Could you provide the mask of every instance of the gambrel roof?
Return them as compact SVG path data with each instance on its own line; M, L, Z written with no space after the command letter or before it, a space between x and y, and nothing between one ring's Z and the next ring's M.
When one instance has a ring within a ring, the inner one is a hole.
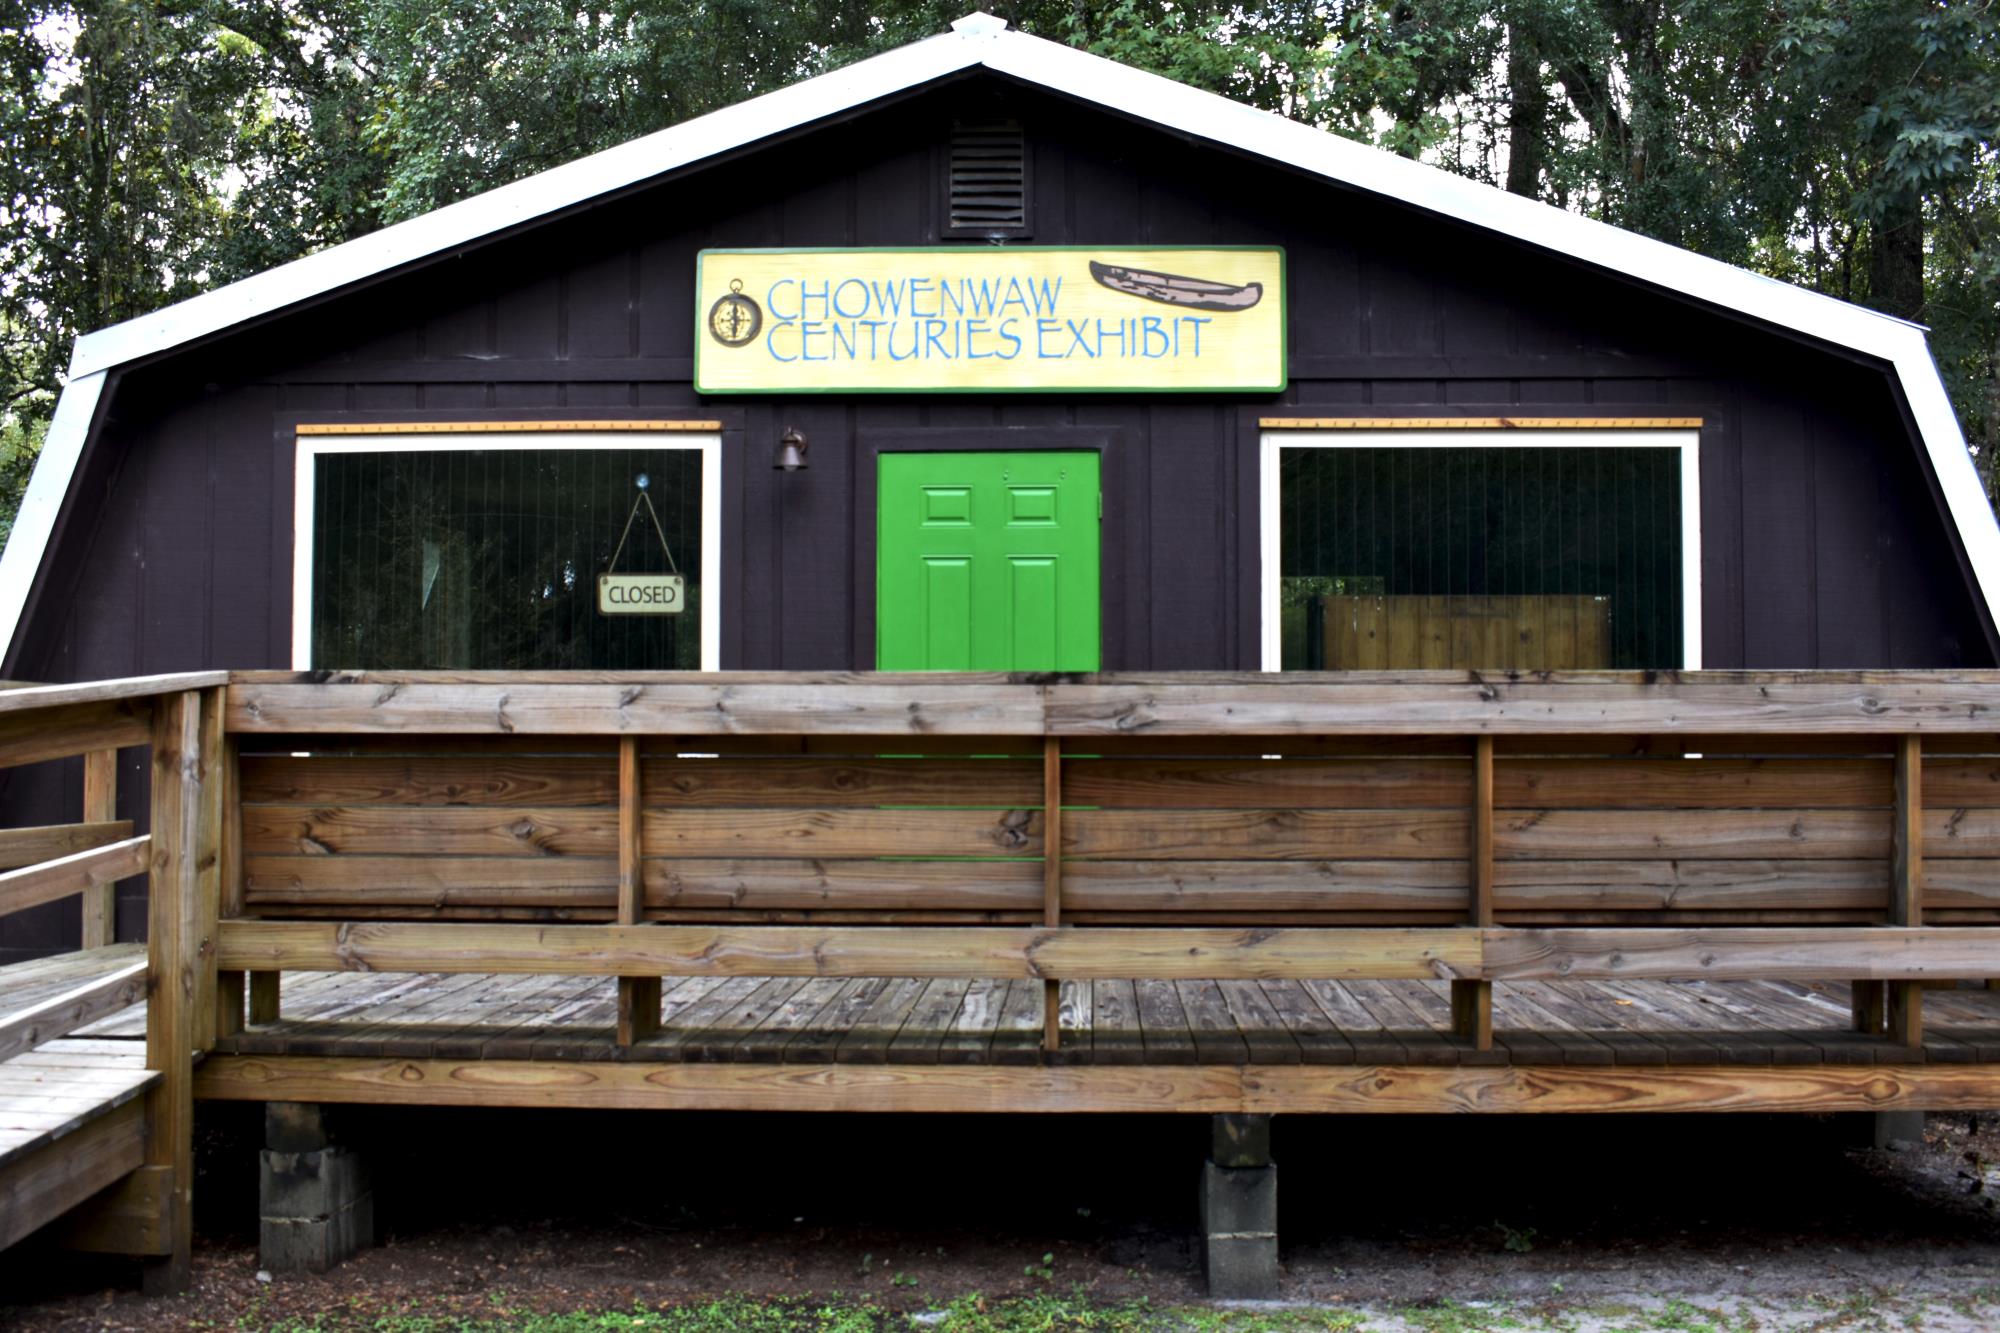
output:
M982 69L1187 136L1424 209L1884 364L1899 384L1989 615L2000 621L2000 533L1921 327L1324 132L1095 55L1011 30L998 18L980 12L957 21L949 31L555 168L78 339L67 384L0 567L0 638L11 643L92 426L107 373L506 232L618 191L957 74Z

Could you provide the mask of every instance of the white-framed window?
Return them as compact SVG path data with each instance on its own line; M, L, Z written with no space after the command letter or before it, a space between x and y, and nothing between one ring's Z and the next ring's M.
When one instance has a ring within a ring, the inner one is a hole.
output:
M1699 433L1692 429L1269 429L1260 437L1261 655L1263 669L1696 669L1702 664Z
M296 439L292 660L295 669L718 670L722 579L720 435L682 430L491 429L471 425L366 434L303 429ZM608 615L600 608L599 577L603 574L680 576L678 611Z

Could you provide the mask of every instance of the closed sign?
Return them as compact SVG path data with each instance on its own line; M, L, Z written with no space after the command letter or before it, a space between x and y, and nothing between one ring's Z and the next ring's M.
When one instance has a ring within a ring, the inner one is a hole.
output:
M685 608L684 577L677 575L632 574L605 574L598 578L598 610L605 615L647 615L680 614Z

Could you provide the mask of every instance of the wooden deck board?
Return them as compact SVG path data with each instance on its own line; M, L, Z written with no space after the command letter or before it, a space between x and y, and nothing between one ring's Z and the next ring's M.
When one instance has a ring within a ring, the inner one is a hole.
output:
M77 1130L140 1095L160 1079L158 1074L146 1069L143 1044L131 1042L104 1043L73 1040L56 1040L0 1063L0 1165L27 1155Z
M1494 989L1495 1046L1483 1053L1451 1031L1446 983L1422 981L1083 981L1061 988L1062 1048L1051 1060L1040 1050L1042 982L1030 979L695 977L665 991L660 1035L622 1051L610 1041L616 992L611 979L572 976L306 975L287 985L284 1018L225 1041L225 1053L360 1058L736 1062L802 1064L1372 1065L1442 1067L1494 1064L1736 1067L1907 1062L1910 1053L1884 1039L1847 1030L1847 987L1840 983L1593 981L1499 983ZM1944 1063L2000 1063L2000 992L1933 990L1925 1058Z

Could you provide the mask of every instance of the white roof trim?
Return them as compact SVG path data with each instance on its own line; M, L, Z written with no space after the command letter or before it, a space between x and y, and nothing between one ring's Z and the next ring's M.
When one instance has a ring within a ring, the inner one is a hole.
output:
M981 67L1115 111L1401 201L1889 363L1899 377L1987 606L2000 623L2000 532L1920 327L1396 156L1131 67L1011 30L994 16L974 13L945 33L557 167L76 340L67 386L0 568L0 639L10 643L84 442L105 372L657 176L965 70Z
M4 550L0 554L0 620L9 648L77 466L94 417L107 374L100 372L70 378L62 392Z

